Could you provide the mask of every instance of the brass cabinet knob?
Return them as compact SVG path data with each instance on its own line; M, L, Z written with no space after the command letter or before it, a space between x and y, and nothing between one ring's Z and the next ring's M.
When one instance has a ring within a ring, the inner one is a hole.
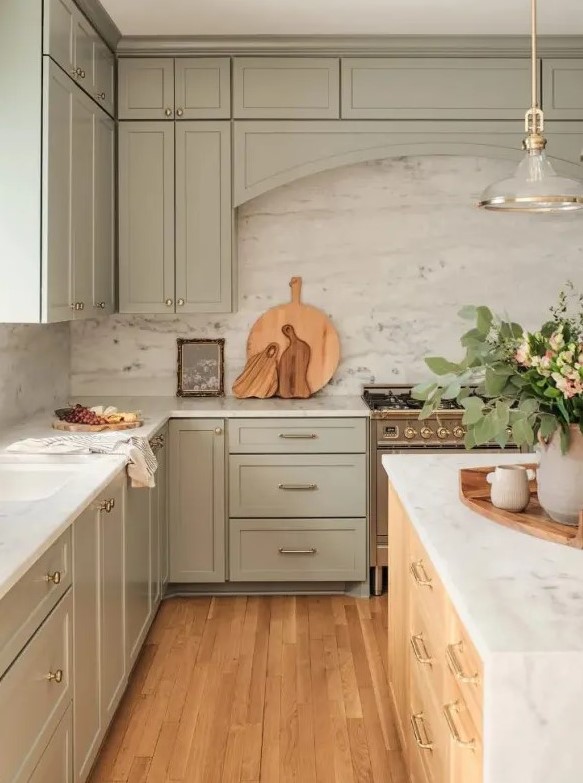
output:
M103 301L93 305L98 309L105 309L106 305L107 304Z
M420 429L420 434L423 439L429 439L433 435L433 431L428 427L425 426Z
M437 429L437 437L440 439L445 439L451 434L449 429L445 427L442 426Z
M414 438L417 434L416 430L413 427L409 426L405 428L404 432L404 436L405 438L410 440Z
M114 503L115 502L109 499L106 499L99 504L98 509L100 511L105 511L106 513L110 513L113 507Z
M180 306L184 306L185 302L186 301L182 298L179 298L177 301L177 305Z
M52 573L48 573L45 577L45 581L52 584L56 585L60 584L62 577L61 571L56 571Z
M178 117L182 117L184 112L182 108L177 108L176 110L176 114Z
M215 434L220 435L223 433L223 429L220 427L216 427L214 430Z
M95 97L100 100L105 100L106 96L106 92L96 93Z
M115 506L115 498L111 498L109 501L110 505L110 507L112 510Z
M47 680L57 683L61 683L63 679L63 671L62 669L58 669L54 672L49 672L47 676Z
M165 116L167 117L171 117L173 112L171 108L166 108L164 112Z
M85 303L81 302L79 304L79 309L80 311L84 310L84 304Z
M165 304L166 306L171 307L173 306L173 300L169 298L165 300Z
M86 75L85 71L79 67L78 67L75 72L75 75L79 77L80 78L84 79Z

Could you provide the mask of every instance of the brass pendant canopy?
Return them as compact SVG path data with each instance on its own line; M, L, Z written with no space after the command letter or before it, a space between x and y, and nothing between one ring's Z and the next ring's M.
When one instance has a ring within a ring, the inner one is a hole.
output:
M538 104L537 75L537 11L536 0L531 0L532 15L531 20L531 39L532 57L531 61L532 95L531 107L525 116L525 128L527 135L523 142L525 156L512 176L492 184L482 194L478 206L486 209L513 212L564 212L583 209L583 182L557 175L545 151L547 141L543 135L544 125L544 115Z

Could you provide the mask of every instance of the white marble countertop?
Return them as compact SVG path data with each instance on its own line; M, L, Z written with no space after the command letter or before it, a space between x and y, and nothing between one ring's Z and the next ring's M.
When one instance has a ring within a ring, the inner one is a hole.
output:
M458 498L458 470L463 467L533 461L533 455L464 454L390 455L383 457L383 464L447 590L461 619L466 626L484 660L494 653L583 652L583 551L544 541L496 524L465 507Z

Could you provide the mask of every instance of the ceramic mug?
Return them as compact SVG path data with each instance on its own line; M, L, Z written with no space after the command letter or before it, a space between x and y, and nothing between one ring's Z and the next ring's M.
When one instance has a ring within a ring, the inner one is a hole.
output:
M487 480L491 485L491 500L494 507L513 512L523 512L530 502L530 491L529 482L534 476L534 472L521 465L506 465L497 467L494 472L487 474Z

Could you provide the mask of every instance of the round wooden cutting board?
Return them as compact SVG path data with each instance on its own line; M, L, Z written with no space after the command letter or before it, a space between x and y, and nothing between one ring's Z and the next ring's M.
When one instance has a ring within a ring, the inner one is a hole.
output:
M284 326L291 325L298 338L309 345L310 356L307 374L307 381L312 395L324 387L331 379L338 366L340 358L340 344L338 335L329 318L320 309L301 303L301 293L302 281L301 277L293 277L289 283L291 290L291 302L271 308L256 321L249 334L247 344L247 358L262 352L269 343L279 343L281 356L291 343L282 330Z

